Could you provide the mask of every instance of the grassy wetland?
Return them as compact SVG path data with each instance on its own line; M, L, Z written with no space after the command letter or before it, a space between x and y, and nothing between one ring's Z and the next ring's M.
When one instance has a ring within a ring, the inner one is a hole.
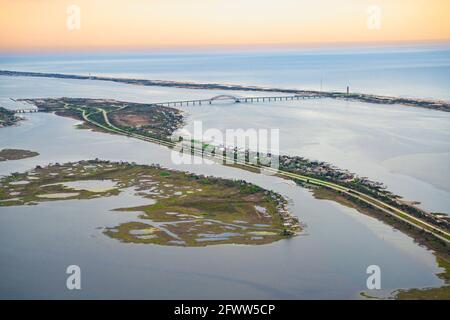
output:
M111 228L104 228L104 234L109 237L127 243L133 243L198 247L217 244L231 244L254 245L267 244L294 236L300 231L298 220L288 212L286 200L277 194L246 182L209 177L165 169L155 165L150 166L95 160L61 164L54 164L44 167L39 166L29 172L15 173L0 179L0 206L36 205L43 202L71 200L85 200L119 195L123 190L131 188L135 194L148 200L148 205L113 209L118 215L122 212L137 212L136 218Z

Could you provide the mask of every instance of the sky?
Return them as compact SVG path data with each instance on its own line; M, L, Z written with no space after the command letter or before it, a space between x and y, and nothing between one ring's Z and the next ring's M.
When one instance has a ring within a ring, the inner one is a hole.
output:
M0 0L0 51L61 50L84 50L118 48L126 49L137 48L149 48L213 46L297 45L308 44L384 42L442 41L450 39L449 0Z

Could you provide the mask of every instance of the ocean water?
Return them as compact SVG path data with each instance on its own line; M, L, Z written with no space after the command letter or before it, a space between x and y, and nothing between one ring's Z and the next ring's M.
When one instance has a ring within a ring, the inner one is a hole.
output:
M240 51L215 51L209 50L185 52L138 52L108 53L57 54L37 55L0 55L0 69L8 70L101 75L150 79L242 84L286 88L344 91L348 85L352 92L370 93L387 95L450 100L450 44L364 47L277 49L267 49Z

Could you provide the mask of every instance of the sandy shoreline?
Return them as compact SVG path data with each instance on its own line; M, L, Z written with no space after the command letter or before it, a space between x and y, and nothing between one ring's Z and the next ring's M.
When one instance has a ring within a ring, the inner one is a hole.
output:
M369 103L382 104L393 104L417 107L450 112L450 102L448 101L394 97L376 95L359 93L351 93L328 91L321 91L294 89L270 88L255 86L236 85L230 84L205 83L183 82L160 80L137 79L96 76L89 76L69 74L31 72L10 71L6 70L0 70L0 76L15 76L36 77L57 78L83 80L91 80L108 81L129 84L148 86L170 87L188 89L219 90L241 91L264 92L272 92L294 94L310 94L319 95L327 98L340 99L347 99Z

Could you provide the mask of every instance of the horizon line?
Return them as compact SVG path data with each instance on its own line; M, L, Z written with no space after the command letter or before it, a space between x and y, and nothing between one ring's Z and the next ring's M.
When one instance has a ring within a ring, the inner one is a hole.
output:
M279 50L312 49L328 48L332 49L339 48L356 48L381 47L385 46L390 47L400 46L421 45L425 46L450 44L450 38L448 39L399 40L379 41L347 41L325 42L284 43L239 44L215 44L193 45L175 45L153 46L112 46L90 47L46 47L24 48L0 48L0 54L4 55L9 54L30 54L73 53L105 53L109 51L124 52L144 52L153 51L158 52L171 51L187 51L185 52L202 50L211 51L221 50L226 51L248 51L265 49L268 50Z

